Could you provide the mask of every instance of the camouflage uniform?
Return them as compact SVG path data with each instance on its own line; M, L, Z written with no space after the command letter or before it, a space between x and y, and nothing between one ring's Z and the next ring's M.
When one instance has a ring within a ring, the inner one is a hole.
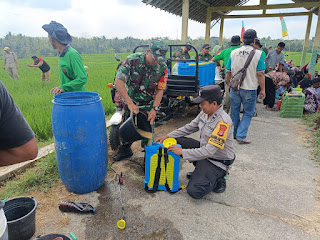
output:
M204 56L202 52L199 56L199 61L210 61L212 59L212 55L208 54L204 54Z
M189 59L191 58L188 52L183 53L182 50L183 49L179 50L175 53L173 55L174 58L180 57L178 58L182 59Z
M120 67L116 76L120 80L124 81L128 92L128 94L135 104L140 108L147 111L151 110L153 104L153 100L155 93L157 89L161 90L165 90L168 70L166 64L162 62L155 66L147 66L145 62L145 54L141 53L135 53L130 55L125 59Z
M147 66L145 61L145 54L141 53L135 53L130 55L125 59L120 67L116 76L119 79L125 82L126 87L128 94L132 100L142 111L147 117L147 113L152 109L153 105L154 96L157 90L165 90L168 72L166 63L162 62L155 66ZM124 114L124 121L130 117L130 111L126 105L126 110ZM147 141L142 144L144 145L148 142Z

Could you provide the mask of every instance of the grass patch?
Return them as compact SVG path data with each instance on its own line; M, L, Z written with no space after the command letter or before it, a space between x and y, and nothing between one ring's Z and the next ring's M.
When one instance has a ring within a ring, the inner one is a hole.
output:
M312 153L314 160L318 163L320 163L320 129L318 129L318 130L314 132L310 132L310 138L308 138L308 143L309 141L311 148L312 146ZM318 112L314 114L308 114L303 116L302 119L302 123L308 126L309 127L314 126L320 116L320 112Z
M45 192L47 192L49 188L53 187L57 185L61 182L58 172L56 158L53 152L46 157L36 162L34 166L30 168L24 173L20 174L16 176L12 179L8 180L5 184L0 190L0 198L3 199L21 196L33 191L38 190Z

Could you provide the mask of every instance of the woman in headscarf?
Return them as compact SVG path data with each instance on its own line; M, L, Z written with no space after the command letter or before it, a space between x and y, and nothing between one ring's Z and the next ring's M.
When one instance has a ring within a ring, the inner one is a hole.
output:
M319 98L317 94L316 89L319 86L320 82L320 78L317 78L312 81L312 86L309 87L302 92L305 94L305 100L304 107L305 113L314 113L318 111L319 107Z

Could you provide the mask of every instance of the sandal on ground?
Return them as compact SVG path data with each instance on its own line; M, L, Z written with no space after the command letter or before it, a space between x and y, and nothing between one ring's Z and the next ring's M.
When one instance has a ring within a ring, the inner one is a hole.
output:
M266 106L266 110L271 111L278 111L275 107L271 108L270 108Z
M236 139L239 144L249 144L252 142L246 139Z

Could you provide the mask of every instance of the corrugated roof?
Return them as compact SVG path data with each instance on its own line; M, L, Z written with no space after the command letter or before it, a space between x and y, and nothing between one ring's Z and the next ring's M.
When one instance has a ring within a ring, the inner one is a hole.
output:
M251 0L189 0L189 19L202 23L206 23L206 17L207 7L212 6L210 7L227 6L241 6L250 1ZM142 0L142 2L163 10L167 12L171 13L175 15L182 16L182 0ZM222 14L223 15L228 14L230 11L226 12L216 12L212 13L211 20L218 20ZM320 0L293 0L293 2L299 3L308 2L317 2Z

